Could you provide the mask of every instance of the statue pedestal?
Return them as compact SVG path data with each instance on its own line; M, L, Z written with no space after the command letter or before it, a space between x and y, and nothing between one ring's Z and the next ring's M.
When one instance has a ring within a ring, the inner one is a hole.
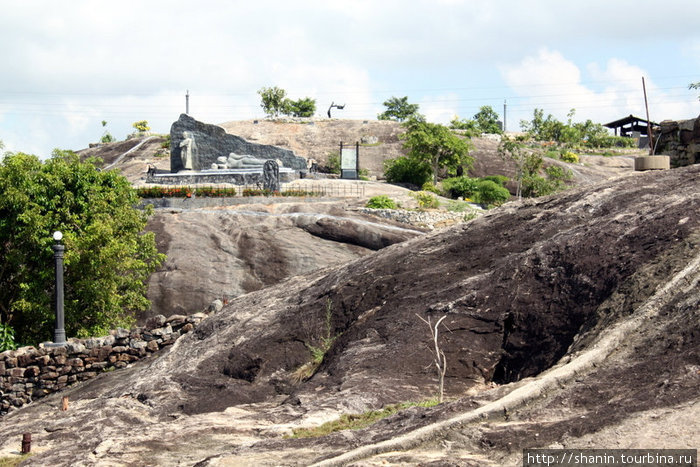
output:
M147 183L167 185L224 184L225 183L239 185L258 185L263 186L263 172L262 168L254 168L252 169L229 169L196 171L188 170L182 170L176 173L148 174L146 180ZM299 172L289 168L280 167L279 171L280 183L290 182L299 178Z
M670 170L670 157L666 155L655 155L653 156L645 156L635 157L634 163L635 171L660 170Z

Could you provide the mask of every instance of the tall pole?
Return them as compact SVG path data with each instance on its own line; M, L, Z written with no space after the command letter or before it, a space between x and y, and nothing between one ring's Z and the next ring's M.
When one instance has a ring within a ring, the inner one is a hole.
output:
M187 90L186 93L186 112L185 112L188 116L189 114L189 90Z
M507 105L507 101L508 100L504 99L503 112L503 132L506 133L507 129L506 131L507 126L506 123Z
M649 115L648 103L644 77L642 77L643 90L644 94L645 106L646 110L647 124L648 125L647 129L649 140L649 154L653 156L653 135L652 128Z
M64 291L63 268L63 260L65 247L59 242L62 238L62 233L58 231L54 233L53 237L56 242L53 246L55 263L55 318L54 345L64 345L66 342L66 336L64 324Z

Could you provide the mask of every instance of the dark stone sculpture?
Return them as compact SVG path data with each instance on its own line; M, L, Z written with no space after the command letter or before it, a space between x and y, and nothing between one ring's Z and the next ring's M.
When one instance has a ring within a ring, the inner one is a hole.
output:
M275 160L268 160L264 163L263 170L263 189L268 190L274 192L280 192L279 166Z
M281 161L283 167L305 172L307 169L306 160L295 155L292 151L274 146L251 143L237 136L226 133L224 129L218 126L200 122L185 114L181 114L178 120L172 124L170 132L171 138L171 172L175 173L185 169L190 169L197 171L211 169L212 164L216 164L219 157L228 158L231 153L241 154L264 160L273 159ZM185 157L187 164L183 162L183 149L186 153Z

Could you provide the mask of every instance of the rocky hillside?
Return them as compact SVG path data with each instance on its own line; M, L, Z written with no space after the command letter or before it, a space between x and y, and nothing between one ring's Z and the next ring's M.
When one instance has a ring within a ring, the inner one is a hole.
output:
M344 465L361 460L362 465L517 465L524 447L603 448L696 448L700 442L698 385L700 381L700 165L670 171L636 174L523 204L511 203L469 223L396 244L332 269L303 276L236 298L159 356L50 396L6 416L0 426L0 453L15 451L24 432L32 432L37 454L26 461L30 465L112 465L116 464L189 465ZM344 413L376 409L386 404L432 398L437 390L430 333L419 317L434 321L445 315L438 342L447 357L446 392L449 401L431 409L412 408L361 431L338 433L315 439L284 439L295 427L316 425ZM323 348L329 345L316 368L310 348ZM63 394L72 400L69 411L56 411Z
M330 154L338 154L341 140L346 144L360 143L360 166L369 170L370 175L382 179L384 162L389 159L405 155L402 141L399 137L404 130L399 123L391 121L363 121L330 119L295 122L260 120L226 122L219 125L228 132L255 143L276 145L293 151L297 155L314 160L321 165L326 165ZM166 139L161 136L149 136L100 146L79 151L82 156L91 156L103 159L106 167L117 168L135 185L144 183L146 170L151 166L163 171L170 171L169 150L161 148ZM569 164L546 158L545 164L560 164L573 172L573 184L577 185L593 183L631 172L633 168L633 154L608 157L581 154L581 164ZM478 177L497 174L513 177L515 173L515 166L498 155L499 140L488 137L473 138L470 154L474 159L474 166L469 175Z
M190 314L205 309L215 299L226 301L240 295L276 284L288 278L348 262L389 245L422 235L421 229L384 220L344 209L344 203L337 201L328 202L231 205L205 209L158 209L147 225L147 229L155 233L158 249L168 257L164 265L149 278L148 293L152 308L139 316L139 323L155 315Z
M278 146L292 150L297 155L314 160L323 166L327 163L329 154L339 154L340 144L351 145L360 144L360 166L369 170L371 175L382 176L384 160L404 155L403 144L398 136L404 132L399 122L372 120L364 120L315 119L310 121L294 122L281 122L266 120L242 121L227 122L220 125L229 133L237 135L253 142Z

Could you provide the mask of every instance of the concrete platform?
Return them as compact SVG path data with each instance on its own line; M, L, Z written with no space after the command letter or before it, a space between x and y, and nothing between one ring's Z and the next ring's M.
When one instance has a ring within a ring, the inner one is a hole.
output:
M247 169L206 170L200 171L183 170L176 173L149 173L146 179L146 183L169 185L221 184L225 183L239 185L254 185L263 183L263 173L262 168ZM290 182L299 178L301 173L293 169L280 167L279 171L280 183Z

